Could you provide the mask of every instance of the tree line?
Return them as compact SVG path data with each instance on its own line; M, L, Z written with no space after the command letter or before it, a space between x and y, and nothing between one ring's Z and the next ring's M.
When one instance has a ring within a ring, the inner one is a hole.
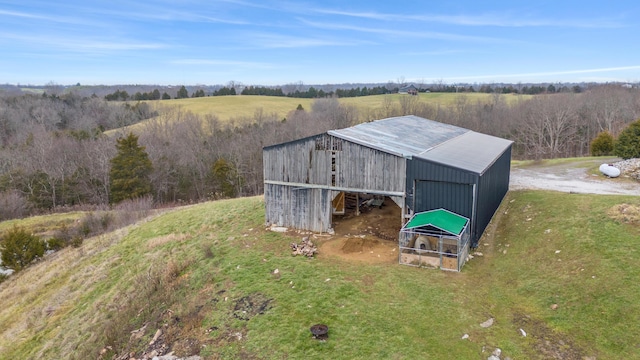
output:
M410 114L513 140L513 157L517 159L535 159L589 155L591 142L605 131L615 138L631 123L640 117L640 94L638 90L609 85L592 88L581 93L560 93L541 95L530 98L509 98L517 95L493 94L489 101L476 101L462 95L450 106L425 103L415 96L403 96L396 100L386 97L378 109L359 109L341 104L336 98L316 99L309 110L293 109L284 119L263 109L256 110L253 116L230 123L221 122L214 114L200 116L176 108L156 109L145 103L111 103L96 97L81 97L71 94L56 96L39 96L29 95L0 97L0 219L23 216L27 214L74 206L107 206L120 200L119 195L113 196L118 184L114 180L114 159L119 155L118 142L135 132L137 142L148 158L145 193L151 194L156 204L188 203L210 199L261 194L263 190L262 165L262 151L263 147L377 119Z
M341 88L327 91L310 86L296 86L296 88L285 91L280 87L252 86L246 86L238 93L246 95L279 96L297 98L309 98L314 99L332 97L342 98L390 94L399 92L400 87L392 83L384 86ZM471 92L507 94L524 94L531 95L561 93L580 93L584 89L579 85L570 86L558 84L558 87L551 83L547 86L537 85L525 86L503 85L505 86L485 84L478 86L462 86L446 84L434 84L430 86L417 85L417 92L467 93ZM165 100L173 98L166 92L161 94L158 89L148 92L140 92L130 95L124 90L118 90L104 96L106 101L124 101L133 100L137 101L148 100ZM190 94L185 86L181 86L176 95L175 99L217 96L238 95L235 85L229 85L208 93L203 89L198 89Z

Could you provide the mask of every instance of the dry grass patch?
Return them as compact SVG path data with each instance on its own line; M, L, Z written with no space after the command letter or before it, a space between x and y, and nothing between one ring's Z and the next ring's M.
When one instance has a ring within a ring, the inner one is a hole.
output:
M613 206L609 209L607 213L611 218L619 222L627 224L640 224L640 206L631 204L624 203Z
M174 233L150 239L147 243L148 249L152 249L156 247L161 246L170 242L181 242L185 240L189 237L187 234L177 234Z

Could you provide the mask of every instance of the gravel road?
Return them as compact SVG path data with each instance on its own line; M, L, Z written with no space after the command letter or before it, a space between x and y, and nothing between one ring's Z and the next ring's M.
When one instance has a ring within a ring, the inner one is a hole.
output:
M618 159L608 161L601 159L590 159L573 162L550 165L534 165L521 168L517 167L512 168L510 176L510 190L528 189L549 190L564 192L594 194L631 195L640 195L640 182L625 176L625 172L618 178L612 179L600 174L589 174L589 169L596 167L605 162L615 164Z

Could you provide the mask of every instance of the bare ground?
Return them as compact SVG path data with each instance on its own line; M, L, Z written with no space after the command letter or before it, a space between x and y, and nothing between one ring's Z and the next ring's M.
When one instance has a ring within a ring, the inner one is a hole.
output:
M314 241L319 242L319 257L337 257L347 260L364 262L369 264L378 263L394 263L398 261L398 250L397 239L401 226L401 210L394 202L387 198L381 208L364 208L359 217L354 214L342 216L334 216L334 225L335 235L328 237L320 237Z

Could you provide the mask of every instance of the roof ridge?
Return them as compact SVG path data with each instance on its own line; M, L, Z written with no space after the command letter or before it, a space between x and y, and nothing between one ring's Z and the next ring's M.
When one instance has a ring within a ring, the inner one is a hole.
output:
M418 156L422 155L447 143L452 141L471 132L475 132L473 130L465 129L468 130L463 133L451 138L446 140L427 149L422 152L417 154L416 156Z

